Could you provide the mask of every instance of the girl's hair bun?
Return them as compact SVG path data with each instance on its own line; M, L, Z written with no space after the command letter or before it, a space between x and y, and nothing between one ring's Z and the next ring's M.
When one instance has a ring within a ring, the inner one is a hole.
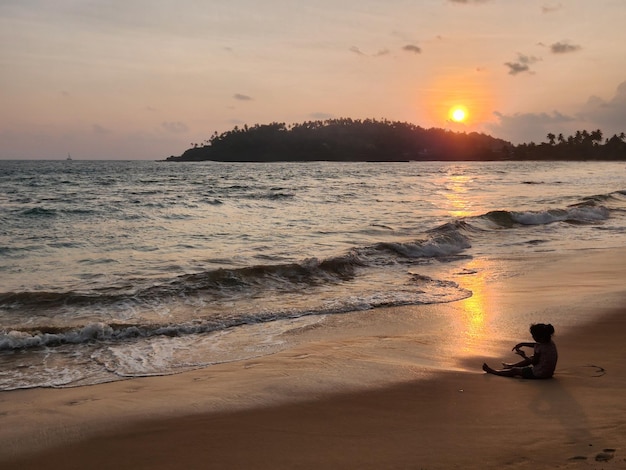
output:
M539 341L549 341L551 336L554 334L555 330L552 324L546 324L541 323L537 324L532 324L530 328L531 334L538 335L536 336L543 339Z

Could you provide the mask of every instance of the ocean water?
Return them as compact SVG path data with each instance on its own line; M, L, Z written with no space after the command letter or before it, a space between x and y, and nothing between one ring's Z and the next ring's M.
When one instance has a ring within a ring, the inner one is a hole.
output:
M472 296L472 291L458 283L458 276L476 274L468 267L472 261L517 258L549 252L574 257L587 250L626 246L626 165L622 162L558 162L262 163L178 163L135 161L0 161L0 389L79 386L134 377L168 374L271 354L287 347L299 331L341 313L370 311L379 307L454 302ZM515 277L519 264L506 264L486 274L493 278Z

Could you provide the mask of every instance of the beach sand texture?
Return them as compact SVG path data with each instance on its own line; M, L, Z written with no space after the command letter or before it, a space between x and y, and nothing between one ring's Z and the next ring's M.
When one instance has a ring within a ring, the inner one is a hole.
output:
M419 333L407 334L407 327L425 315L436 318L454 318L472 309L472 298L445 305L407 307L365 313L362 329L341 330L342 315L333 319L338 328L311 332L311 341L270 356L164 377L143 378L79 388L18 390L0 394L0 468L41 469L207 469L427 469L626 468L626 373L624 340L626 333L625 250L599 250L576 260L551 259L548 269L532 271L493 290L492 302L505 314L508 309L526 309L536 317L547 316L552 308L569 308L574 316L589 320L574 327L557 329L556 341L560 356L556 377L542 382L485 375L479 368L485 360L496 367L501 360L510 360L511 338L495 339L482 351L479 343L458 346L452 368L432 369L411 354L411 343L420 340ZM389 314L400 320L390 326Z

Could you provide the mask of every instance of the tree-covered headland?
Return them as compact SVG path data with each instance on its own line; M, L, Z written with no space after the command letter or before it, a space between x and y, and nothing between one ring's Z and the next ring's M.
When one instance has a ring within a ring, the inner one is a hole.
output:
M513 159L526 160L530 159L535 160L626 160L626 135L622 133L603 140L603 132L599 129L591 132L578 130L574 135L566 137L561 134L556 135L552 133L546 134L547 142L539 144L531 143L518 145L513 148L512 155Z
M202 144L194 144L180 156L170 156L167 161L214 161L237 162L292 161L421 161L441 160L456 161L550 159L626 159L626 142L623 134L608 139L602 144L602 131L580 131L568 138L548 134L546 143L513 145L506 141L485 134L458 132L437 128L426 129L409 123L384 120L329 119L289 125L275 122L270 124L238 127L220 134L215 133Z

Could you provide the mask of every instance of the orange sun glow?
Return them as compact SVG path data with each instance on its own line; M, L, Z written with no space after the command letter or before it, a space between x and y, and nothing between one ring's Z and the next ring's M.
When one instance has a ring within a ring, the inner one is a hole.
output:
M460 122L464 122L467 118L468 117L468 113L467 109L463 106L455 106L450 109L449 113L449 117L452 121L460 123Z

